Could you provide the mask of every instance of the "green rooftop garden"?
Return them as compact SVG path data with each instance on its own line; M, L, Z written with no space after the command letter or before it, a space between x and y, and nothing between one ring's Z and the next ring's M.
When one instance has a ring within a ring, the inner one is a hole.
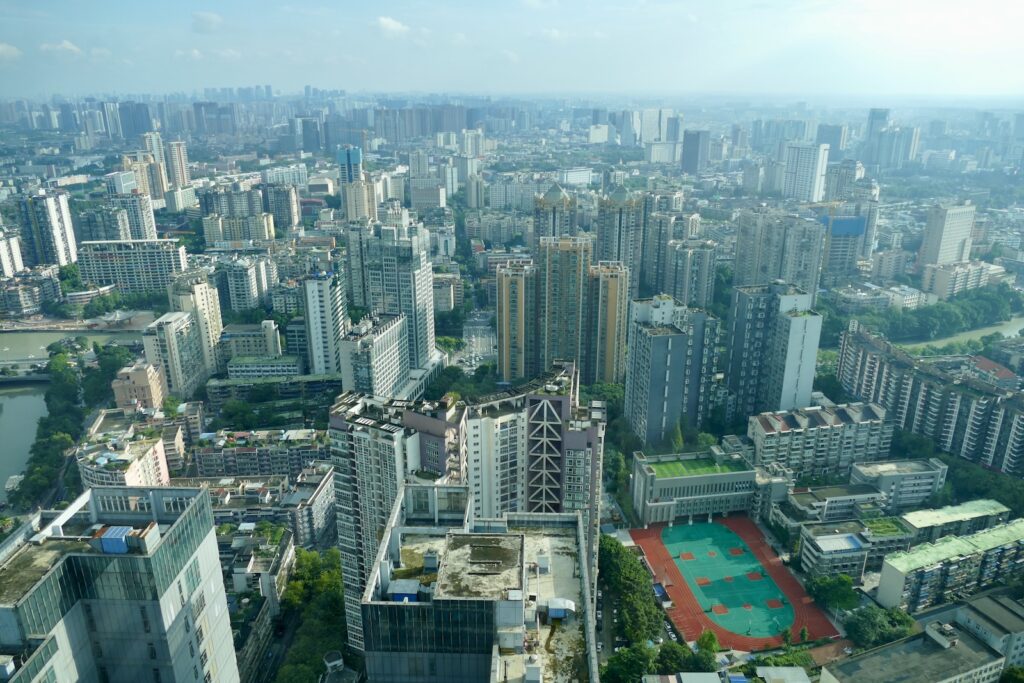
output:
M861 520L863 525L873 534L880 537L901 535L909 532L898 519L893 517L881 517L883 518L865 519Z
M724 460L720 466L713 458L696 458L698 459L655 462L649 463L657 478L668 478L748 471L749 467L741 461Z

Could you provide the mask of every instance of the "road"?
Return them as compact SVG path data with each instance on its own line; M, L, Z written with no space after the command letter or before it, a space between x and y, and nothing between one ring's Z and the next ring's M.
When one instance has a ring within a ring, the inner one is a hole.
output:
M485 311L475 311L467 317L463 327L463 339L466 343L465 348L454 354L453 362L463 368L465 372L471 373L480 365L495 362L497 352L497 338L491 322L493 314Z

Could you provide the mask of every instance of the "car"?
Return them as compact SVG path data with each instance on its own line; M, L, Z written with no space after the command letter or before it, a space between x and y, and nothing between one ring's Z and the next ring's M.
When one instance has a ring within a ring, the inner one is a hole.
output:
M663 638L659 636L654 639L655 644L660 645L664 643L664 639Z
M596 619L598 620L602 620L603 616L602 610L598 609L596 613Z
M678 638L675 633L671 633L669 634L672 641L677 642L678 642Z
M598 642L597 645L597 649L598 653L602 652L603 650L603 644L602 642Z

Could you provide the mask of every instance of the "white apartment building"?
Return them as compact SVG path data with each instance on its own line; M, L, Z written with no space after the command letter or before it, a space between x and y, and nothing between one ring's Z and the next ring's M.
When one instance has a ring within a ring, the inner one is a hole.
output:
M80 249L81 258L79 264L83 281L98 285L116 284L121 292L151 292L165 290L175 277L186 269L186 249L175 240L161 239L127 240L83 242Z

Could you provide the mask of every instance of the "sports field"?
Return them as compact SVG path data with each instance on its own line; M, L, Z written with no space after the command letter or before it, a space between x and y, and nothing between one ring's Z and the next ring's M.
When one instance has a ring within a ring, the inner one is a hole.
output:
M701 458L689 460L680 460L649 463L657 478L667 478L742 471L748 468L742 465L734 463L728 460L719 465L712 458Z
M663 529L661 540L701 607L712 620L731 632L754 637L771 637L792 626L794 613L786 598L745 544L735 533L722 525L702 523L693 525L680 525Z
M682 524L671 527L660 525L631 530L630 534L643 551L655 574L655 580L662 583L673 603L667 614L688 640L695 640L704 629L713 630L724 647L750 651L782 645L781 630L788 629L795 643L802 628L807 627L811 639L838 636L836 630L771 549L755 524L746 517L731 517L710 523Z

